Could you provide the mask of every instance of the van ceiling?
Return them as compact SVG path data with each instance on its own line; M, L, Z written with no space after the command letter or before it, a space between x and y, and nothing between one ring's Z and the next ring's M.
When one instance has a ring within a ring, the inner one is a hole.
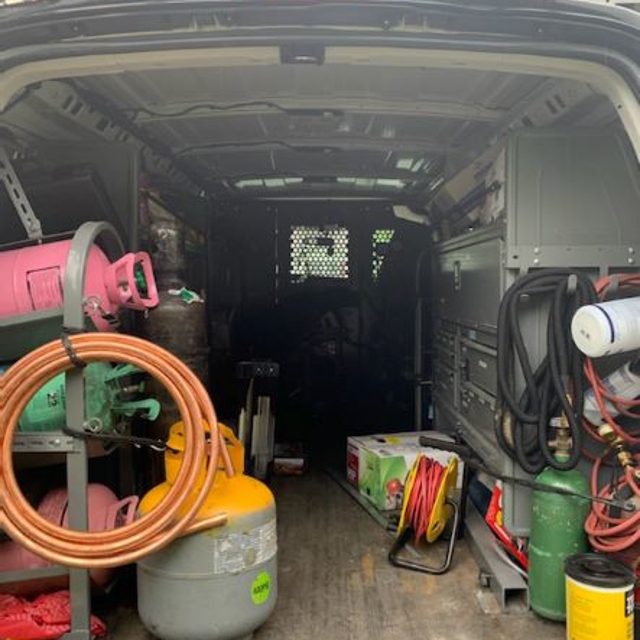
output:
M501 72L348 64L273 64L228 68L208 68L148 70L96 76L60 82L46 82L32 88L19 101L20 109L9 109L6 124L39 131L44 138L58 138L60 131L45 131L56 123L46 96L53 85L78 92L86 102L135 133L160 145L212 191L232 197L316 196L377 197L402 202L425 202L449 178L475 158L488 146L512 127L553 125L600 126L618 121L610 101L583 83ZM72 119L73 107L60 115ZM66 130L82 138L73 126Z

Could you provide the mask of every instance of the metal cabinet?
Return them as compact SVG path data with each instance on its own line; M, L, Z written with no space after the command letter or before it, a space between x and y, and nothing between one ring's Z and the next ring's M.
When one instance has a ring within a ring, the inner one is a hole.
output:
M476 329L495 330L497 311L501 296L501 272L500 268L503 245L503 224L490 229L455 239L441 246L439 252L439 268L435 288L435 297L439 318L456 324L464 324Z
M640 255L640 181L637 165L624 137L614 132L588 129L578 133L574 130L524 131L512 135L492 166L476 174L502 179L498 196L492 195L484 220L491 224L439 244L434 296L437 332L435 338L435 427L440 430L457 430L485 461L503 474L522 473L496 444L495 427L498 414L496 355L498 307L505 290L523 273L541 267L580 267L594 277L614 271L637 270L636 257ZM521 308L521 325L534 366L546 353L545 310L523 301ZM530 528L530 498L528 490L505 485L504 496L505 523L512 534L527 536ZM523 385L516 372L516 385Z

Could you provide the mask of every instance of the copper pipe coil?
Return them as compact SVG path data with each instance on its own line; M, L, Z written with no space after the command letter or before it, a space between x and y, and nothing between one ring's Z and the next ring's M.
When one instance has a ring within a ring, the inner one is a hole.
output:
M167 351L145 340L121 334L89 333L71 337L70 342L78 357L87 363L103 361L133 364L156 378L168 391L178 407L185 430L185 445L184 458L175 482L156 508L131 524L109 531L90 533L63 528L44 519L25 499L16 481L12 460L12 441L21 415L32 396L51 378L73 368L61 341L53 341L31 352L11 367L0 380L0 527L18 543L49 561L71 567L92 568L107 568L130 563L161 549L180 536L226 523L226 514L218 514L205 520L197 520L197 515L212 487L220 454L229 476L234 473L231 461L219 429L216 413L206 389L192 371L179 359ZM208 467L204 484L198 490L196 482L200 470L205 463ZM206 446L205 422L211 426L210 446ZM195 491L198 497L191 501Z

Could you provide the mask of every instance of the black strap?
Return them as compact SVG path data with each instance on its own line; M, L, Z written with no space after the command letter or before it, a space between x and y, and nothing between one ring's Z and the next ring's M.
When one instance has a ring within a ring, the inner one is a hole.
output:
M83 359L79 357L72 345L70 339L70 335L77 335L84 332L81 330L68 327L63 327L61 337L62 343L69 359L76 369L83 369L88 365Z
M170 449L162 439L147 438L115 433L99 433L87 431L77 431L68 427L64 427L63 432L68 435L86 440L96 440L108 443L116 444L131 445L137 448L146 447L150 448L156 451L163 451Z

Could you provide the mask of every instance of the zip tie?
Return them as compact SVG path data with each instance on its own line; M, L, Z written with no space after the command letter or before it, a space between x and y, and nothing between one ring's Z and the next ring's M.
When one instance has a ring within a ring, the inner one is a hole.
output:
M61 338L65 351L69 359L76 369L83 369L88 365L83 359L78 356L71 343L70 336L79 334L84 332L81 330L63 326Z
M578 279L576 274L569 274L567 281L567 293L570 295L574 295L576 292L578 283Z

